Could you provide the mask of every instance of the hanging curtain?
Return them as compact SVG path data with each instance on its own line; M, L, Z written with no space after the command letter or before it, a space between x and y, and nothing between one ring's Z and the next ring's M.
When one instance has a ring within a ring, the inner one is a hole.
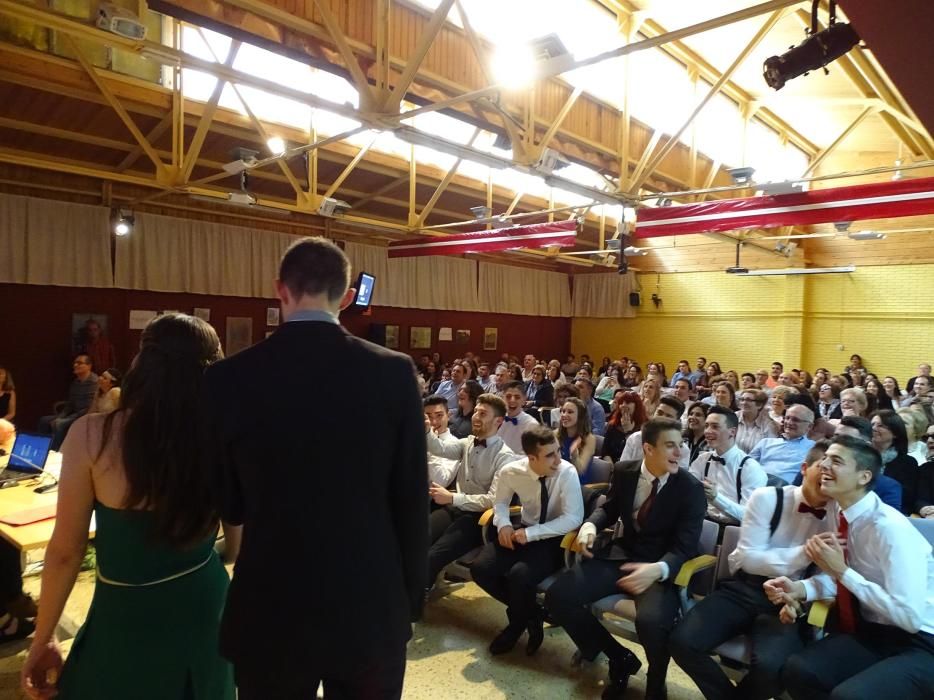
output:
M598 273L573 275L573 315L577 318L631 318L636 316L635 308L629 304L629 295L634 285L633 275L631 272L624 275L613 273Z
M571 311L571 301L568 274L487 263L479 263L479 297L482 308L490 312L525 315L568 317Z

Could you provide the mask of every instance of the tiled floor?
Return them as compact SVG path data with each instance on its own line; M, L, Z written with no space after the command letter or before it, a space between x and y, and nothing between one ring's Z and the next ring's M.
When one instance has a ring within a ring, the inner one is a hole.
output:
M503 606L488 597L473 584L467 584L449 595L429 604L422 622L416 625L414 635L409 647L404 697L413 700L491 700L496 699L533 700L599 698L606 672L605 663L595 664L581 671L571 669L569 662L575 647L561 629L546 629L545 642L535 657L529 658L524 653L525 641L524 637L512 653L494 658L487 652L487 645L506 623ZM0 700L21 700L19 672L29 642L0 646ZM93 591L94 572L82 572L66 608L67 614L78 623L84 619ZM701 696L692 683L675 665L671 664L668 677L669 699L674 700L698 700ZM643 669L631 680L628 698L643 697L645 676ZM26 579L26 589L38 598L39 578L31 577ZM641 647L633 644L631 648L645 661Z

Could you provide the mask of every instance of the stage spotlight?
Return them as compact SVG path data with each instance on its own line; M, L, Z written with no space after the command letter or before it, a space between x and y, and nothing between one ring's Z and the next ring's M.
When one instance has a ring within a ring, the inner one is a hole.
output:
M115 210L112 216L113 224L113 230L115 235L121 237L128 235L132 232L135 222L135 218L130 211L119 210Z
M790 80L819 68L823 68L827 74L826 66L849 51L860 42L860 38L850 24L843 22L836 23L835 9L836 2L830 2L830 17L828 27L821 31L817 31L817 11L820 0L815 0L812 9L812 24L807 38L801 43L780 56L773 56L766 59L763 68L763 76L769 87L779 90Z

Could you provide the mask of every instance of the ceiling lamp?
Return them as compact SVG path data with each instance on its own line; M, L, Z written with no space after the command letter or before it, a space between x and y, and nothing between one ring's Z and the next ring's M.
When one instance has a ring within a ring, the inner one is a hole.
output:
M819 268L786 268L772 269L750 270L746 269L740 270L735 270L729 267L726 272L740 276L767 276L790 275L830 274L845 273L851 273L856 271L856 267L853 264L848 266Z
M865 240L880 240L886 238L886 234L876 231L859 231L849 233L848 237L852 240L860 241Z

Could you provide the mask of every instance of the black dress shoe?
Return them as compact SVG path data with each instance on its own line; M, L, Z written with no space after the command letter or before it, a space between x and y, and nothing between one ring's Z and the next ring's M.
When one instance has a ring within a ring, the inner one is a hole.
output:
M524 629L520 627L507 626L500 634L496 636L489 646L490 653L494 655L500 655L511 651L515 646Z
M526 649L526 654L530 656L534 655L542 645L544 639L543 628L543 620L541 616L536 615L527 624L528 638Z
M602 700L620 700L625 696L630 676L637 672L641 666L641 662L632 652L626 651L625 656L618 660L611 659L609 663L609 675L603 692L601 696Z

